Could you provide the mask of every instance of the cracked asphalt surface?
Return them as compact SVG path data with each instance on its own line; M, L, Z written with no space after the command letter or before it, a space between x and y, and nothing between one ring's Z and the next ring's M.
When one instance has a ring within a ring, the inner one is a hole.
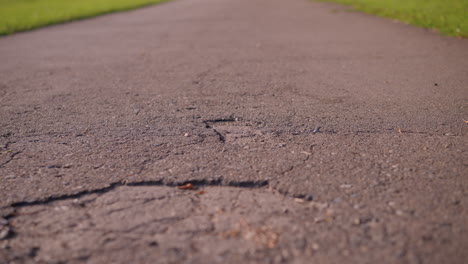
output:
M430 31L346 10L341 6L298 0L177 0L172 2L129 12L109 15L0 38L0 263L385 263L463 263L468 257L468 112L468 40L440 36Z

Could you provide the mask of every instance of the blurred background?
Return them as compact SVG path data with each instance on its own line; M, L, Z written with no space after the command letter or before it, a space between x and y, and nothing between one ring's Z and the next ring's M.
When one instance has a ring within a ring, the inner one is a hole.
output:
M0 35L6 35L16 32L29 30L44 26L85 18L107 13L128 10L170 0L82 0L78 1L72 0L0 0ZM445 35L460 37L468 37L468 0L318 0L328 2L334 2L350 6L350 9L364 12L400 21L404 23L411 24L435 30ZM313 1L311 0L288 0L292 1ZM251 1L253 5L256 1Z

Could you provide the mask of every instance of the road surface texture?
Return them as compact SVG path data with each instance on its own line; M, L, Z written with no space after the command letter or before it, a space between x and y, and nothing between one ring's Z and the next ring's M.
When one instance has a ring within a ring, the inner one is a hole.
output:
M468 40L444 37L430 31L346 10L340 6L300 0L177 0L172 2L125 13L114 14L0 38L0 263L454 263L466 263L468 250L468 123Z

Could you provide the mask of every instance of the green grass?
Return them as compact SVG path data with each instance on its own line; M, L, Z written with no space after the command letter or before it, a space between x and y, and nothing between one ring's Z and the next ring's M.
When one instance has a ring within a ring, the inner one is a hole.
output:
M377 15L383 17L396 19L405 23L428 28L435 29L445 35L461 37L468 37L468 0L320 0L318 1L335 2L351 6L356 10L371 14Z
M119 11L128 10L152 4L163 2L168 0L0 0L0 35L5 35L21 31L29 30L48 25L85 18L91 17L102 14Z

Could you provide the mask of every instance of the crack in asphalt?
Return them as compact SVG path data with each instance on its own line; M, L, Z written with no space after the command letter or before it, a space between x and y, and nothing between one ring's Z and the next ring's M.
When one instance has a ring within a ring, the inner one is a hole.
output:
M9 206L5 206L4 208L10 207L17 208L29 206L41 205L48 204L55 201L75 199L92 194L103 194L114 190L118 187L123 186L137 187L138 186L158 186L175 187L190 184L196 188L210 186L229 187L246 188L250 189L255 188L262 188L269 185L269 181L265 180L257 181L232 181L224 182L222 178L218 179L210 180L193 180L178 182L166 182L162 180L133 182L120 181L112 183L105 187L91 190L86 190L73 194L68 194L55 196L51 196L41 199L30 201L22 201L13 203Z
M130 187L155 186L164 187L176 187L191 184L193 189L195 190L201 187L215 186L226 187L231 187L251 189L256 188L262 188L270 184L268 181L234 181L224 182L222 178L211 180L195 180L179 182L165 182L161 180L151 181L130 182L122 181L116 182L102 188L91 190L86 190L78 193L55 196L51 196L46 198L32 201L25 201L17 202L3 208L11 207L15 210L1 218L3 227L1 240L8 240L14 238L17 234L14 229L10 224L10 219L11 220L18 216L16 209L24 207L33 206L46 205L54 202L80 198L84 196L95 194L102 195L115 190L119 187L125 186ZM149 223L143 223L130 229L121 231L121 233L128 233L148 224ZM106 213L109 215L121 211L126 210L131 207L126 207L113 210ZM166 196L143 200L143 204L156 200L167 198ZM173 221L173 220L180 221L182 218L177 217L168 219L165 218L156 220L156 222L168 220ZM90 201L86 201L88 204Z
M244 188L249 189L262 188L269 185L269 181L234 181L224 182L222 178L211 180L195 180L179 182L164 182L163 180L149 181L131 182L121 181L112 183L105 187L92 190L87 190L73 194L68 194L56 196L50 196L45 198L32 201L23 201L14 203L9 206L2 207L1 209L11 207L15 209L30 206L46 205L53 202L80 198L84 196L95 194L101 195L115 190L119 187L125 186L130 187L152 186L169 187L175 187L190 184L196 189L209 186L229 187ZM3 224L6 231L1 230L6 233L1 236L0 240L7 240L15 237L16 233L10 225L10 220L17 216L16 210L0 219L4 219L5 223ZM115 213L115 212L128 209L129 208L121 208L108 213ZM156 198L148 200L144 200L144 204L157 199Z
M16 156L21 153L21 151L17 151L17 152L12 153L9 158L10 159L8 159L4 162L0 164L0 168L2 168L7 164L14 160L15 156Z
M203 123L205 124L205 128L210 129L211 129L216 133L219 138L220 142L225 143L226 140L224 135L211 125L211 123L215 123L232 122L236 122L237 120L237 119L231 116L230 117L224 118L215 119L209 120L204 120Z

